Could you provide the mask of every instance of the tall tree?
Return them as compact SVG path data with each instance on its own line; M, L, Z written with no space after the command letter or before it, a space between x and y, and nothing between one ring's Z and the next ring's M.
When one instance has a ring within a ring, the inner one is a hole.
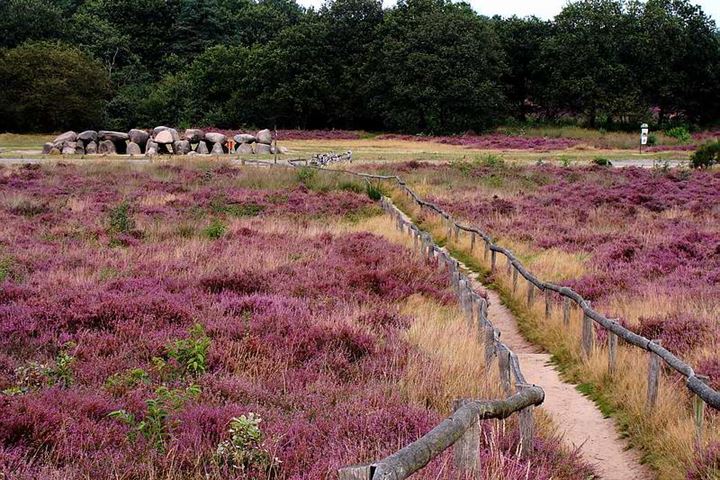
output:
M643 90L643 96L649 104L660 109L660 123L670 114L684 114L691 121L705 122L717 119L720 112L720 44L715 23L696 5L686 0L649 0L645 3L634 2L633 9L637 12L638 42L642 55L637 64Z
M57 43L42 42L38 43L26 43L21 46L0 53L0 102L0 129L28 131L49 131L68 128L77 129L97 127L103 117L105 96L107 92L107 77L102 66L75 48Z
M552 34L543 42L541 66L544 76L540 100L548 107L556 112L565 110L586 115L589 126L594 127L599 116L638 110L639 86L632 60L635 55L636 47L630 20L625 11L625 3L621 0L581 0L567 5L555 19Z
M477 15L468 4L439 0L403 0L387 13L372 52L372 63L368 66L374 71L368 90L372 107L376 108L385 128L413 132L457 132L485 129L504 116L505 101L500 81L505 69L504 57L498 38L487 19Z

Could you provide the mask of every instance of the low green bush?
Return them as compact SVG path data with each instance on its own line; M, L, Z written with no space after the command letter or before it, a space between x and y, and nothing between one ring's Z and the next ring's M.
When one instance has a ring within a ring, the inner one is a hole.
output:
M700 146L692 155L690 164L692 168L708 168L720 163L720 141L716 140Z

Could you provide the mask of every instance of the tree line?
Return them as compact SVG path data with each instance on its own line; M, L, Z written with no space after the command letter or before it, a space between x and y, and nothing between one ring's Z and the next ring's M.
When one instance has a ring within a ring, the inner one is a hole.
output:
M384 10L379 0L331 0L319 9L303 9L293 0L1 0L0 11L0 131L45 131L99 127L120 129L161 124L222 127L259 126L385 130L415 133L458 133L483 130L511 122L575 122L602 128L637 128L637 123L706 125L720 119L720 36L713 20L689 0L581 0L569 3L555 19L483 17L466 4L440 0L400 0L396 6Z

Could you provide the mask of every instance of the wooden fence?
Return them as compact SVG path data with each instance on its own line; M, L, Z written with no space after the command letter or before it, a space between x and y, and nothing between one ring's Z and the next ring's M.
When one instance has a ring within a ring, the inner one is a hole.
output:
M662 363L685 378L686 387L694 394L693 407L697 443L702 437L705 405L720 411L720 393L706 384L707 377L695 373L692 367L663 347L661 343L636 334L592 308L591 303L570 288L542 281L525 267L510 250L494 243L490 235L475 227L461 224L438 206L421 198L398 176L376 175L333 168L332 172L343 173L366 179L392 182L423 211L428 211L447 224L449 238L459 240L461 234L470 236L471 251L479 242L483 242L485 255L490 257L491 270L495 272L498 267L498 254L505 257L514 292L520 275L528 284L527 304L533 306L536 292L543 294L546 314L548 317L556 298L562 306L564 324L569 324L572 303L583 312L581 342L582 353L588 357L594 348L594 329L596 324L607 331L609 374L615 373L619 340L648 352L647 408L652 409L656 404ZM416 442L385 459L372 465L340 469L340 478L369 480L384 479L403 479L424 466L442 451L457 442L456 449L464 451L473 442L474 426L452 420L455 415L469 415L473 418L503 418L490 416L498 409L496 401L483 402L464 401L455 414ZM504 391L510 393L512 389L507 364L515 382L516 394L506 400L509 406L521 412L520 417L532 420L532 406L542 402L542 398L536 403L524 404L530 394L521 395L523 391L542 390L526 384L515 355L499 339L499 333L484 316L475 314L479 331L484 336L487 363L497 356ZM457 262L447 253L435 245L429 235L421 231L384 197L382 201L383 208L395 217L398 228L408 229L420 251L430 259L444 263L448 268L463 305L481 304L472 288L468 292L469 280L457 270ZM452 435L446 433L438 437L447 427L442 427L446 422L457 427ZM526 433L524 440L527 454L531 453L531 437ZM418 451L434 452L433 456L418 456ZM459 461L459 469L471 470L472 461L467 468ZM296 167L295 161L288 161L291 166ZM455 459L464 457L456 454ZM527 422L527 430L532 431Z
M422 231L386 197L382 197L381 206L393 219L398 230L411 236L415 250L425 258L447 272L466 320L468 331L475 333L476 340L484 345L486 367L490 369L496 358L503 394L508 398L497 400L456 400L453 406L454 413L421 438L386 458L371 464L343 468L338 471L339 480L403 480L425 466L449 447L454 446L454 463L456 471L462 476L476 475L482 467L478 464L480 443L480 420L506 418L515 413L519 415L520 443L520 454L525 456L533 454L533 437L535 429L533 409L544 401L544 392L540 386L528 384L521 370L517 355L500 340L500 331L493 326L487 315L488 301L473 289L471 281L459 267L459 263L446 251L435 244L429 234Z

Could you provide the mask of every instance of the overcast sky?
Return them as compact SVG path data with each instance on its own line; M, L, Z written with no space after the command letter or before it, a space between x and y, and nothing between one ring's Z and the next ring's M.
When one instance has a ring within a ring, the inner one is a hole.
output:
M497 14L503 16L511 16L513 15L524 16L534 15L546 19L550 19L560 12L567 0L470 0L469 2L475 10L485 15L491 16ZM710 14L717 23L720 19L720 0L696 0L692 2L701 5L706 14ZM298 0L300 4L307 6L313 6L317 7L323 4L325 0ZM383 0L385 7L394 4L396 0Z

